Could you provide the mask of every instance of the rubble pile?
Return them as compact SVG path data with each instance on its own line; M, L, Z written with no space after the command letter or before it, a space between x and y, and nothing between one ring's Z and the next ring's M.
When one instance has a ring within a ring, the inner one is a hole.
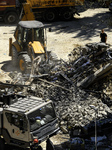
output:
M74 87L68 87L70 91L64 90L58 87L55 87L51 85L43 83L37 82L36 85L33 83L31 87L33 88L29 88L27 92L30 94L31 94L42 97L46 99L50 99L53 100L56 112L59 119L60 125L61 128L64 133L67 133L68 127L68 126L72 128L73 127L90 128L92 123L93 128L94 126L95 117L97 117L97 121L100 120L102 120L108 118L110 123L112 120L111 112L112 113L111 109L106 105L107 102L107 105L109 100L110 102L110 100L106 95L104 98L104 95L100 93L95 93L87 92L83 90L76 90L76 88ZM95 116L95 110L91 108L91 105L93 105L98 109L97 112L97 116ZM105 100L105 104L101 101Z
M111 50L110 46L102 43L94 43L92 44L88 44L84 47L78 47L72 51L69 55L69 62L65 62L62 60L60 60L60 64L57 65L53 68L46 74L40 75L32 75L31 79L32 79L28 87L21 88L21 91L25 94L33 95L47 99L51 99L54 103L55 108L60 122L60 126L64 132L66 132L70 126L70 128L79 127L88 130L94 125L95 117L97 120L97 125L101 126L101 124L106 124L112 122L112 113L111 109L112 103L111 99L103 92L105 85L110 81L107 77L109 76L111 72L108 72L108 68L103 67L111 63ZM102 68L103 71L100 71L96 76L94 75L96 80L90 84L90 78L87 83L85 82L86 86L88 84L85 89L83 86L79 85L82 81L88 77L90 77L97 72ZM25 84L29 82L28 77L25 76L21 78L19 74L18 83ZM16 74L13 74L13 78L16 78ZM109 71L111 70L111 65L109 65ZM95 106L94 110L91 106ZM67 129L66 131L62 128ZM97 79L98 76L98 81Z
M103 43L88 43L90 44L86 44L86 46L82 48L80 48L80 58L79 56L76 61L76 58L74 61L74 56L76 52L75 53L75 48L73 51L70 55L71 56L70 61L73 65L74 69L76 70L76 74L73 77L73 79L77 79L78 86L80 86L79 82L85 79L87 80L87 76L89 81L90 78L89 84L90 83L92 82L93 85L93 81L97 80L97 81L102 78L103 80L104 76L104 73L106 78L104 80L106 80L108 75L111 74L111 66L112 52L112 48L110 46ZM89 87L89 85L86 81L87 85L80 85L84 87L84 86ZM104 84L104 82L101 82L99 91L100 89L101 91L101 84ZM95 88L93 87L92 87L93 89ZM95 81L94 83L96 84Z

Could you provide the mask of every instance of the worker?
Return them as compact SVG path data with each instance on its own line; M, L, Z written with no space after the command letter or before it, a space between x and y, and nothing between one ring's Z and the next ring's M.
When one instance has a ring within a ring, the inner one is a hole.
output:
M106 43L107 39L107 35L104 31L104 29L102 29L100 34L101 42L102 42Z

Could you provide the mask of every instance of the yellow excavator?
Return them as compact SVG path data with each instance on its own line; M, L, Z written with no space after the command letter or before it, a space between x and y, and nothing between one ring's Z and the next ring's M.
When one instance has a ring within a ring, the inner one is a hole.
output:
M42 22L34 20L31 20L27 21L20 21L17 26L14 34L15 40L16 41L12 42L12 38L9 39L9 56L11 56L13 66L18 67L19 67L19 69L23 74L26 73L36 74L41 73L47 73L52 67L56 65L57 62L59 62L57 55L54 52L50 51L47 50L47 43L46 28Z
M53 52L47 51L46 44L47 46L46 29L43 23L39 21L36 21L35 18L34 14L30 8L31 8L29 4L28 3L24 3L23 5L23 9L24 11L22 15L21 13L21 20L18 24L15 31L14 36L15 40L16 41L12 42L12 38L9 39L9 56L11 56L13 66L19 66L20 71L23 73L29 73L40 72L45 73L44 67L46 67L48 70L49 65L47 65L49 61L50 58L50 60L52 59L53 61L58 59L56 55ZM46 61L46 65L45 63ZM40 67L40 71L39 69Z
M12 58L12 62L13 66L19 66L19 68L22 73L26 73L31 71L32 65L32 64L36 59L38 65L43 62L47 61L48 57L47 59L46 43L45 28L42 22L34 20L30 21L20 21L17 26L14 34L15 40L13 43L11 38L10 40L9 49L9 56L13 57Z

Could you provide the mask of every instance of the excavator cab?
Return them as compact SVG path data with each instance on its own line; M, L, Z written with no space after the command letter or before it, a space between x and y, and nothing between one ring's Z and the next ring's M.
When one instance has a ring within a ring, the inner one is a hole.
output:
M18 24L14 34L15 40L15 42L10 42L9 52L9 56L13 57L12 58L12 63L15 67L16 66L18 65L20 70L22 73L26 73L30 71L31 69L32 63L38 56L38 60L41 61L45 61L47 58L46 43L45 28L42 22L38 21L20 21Z

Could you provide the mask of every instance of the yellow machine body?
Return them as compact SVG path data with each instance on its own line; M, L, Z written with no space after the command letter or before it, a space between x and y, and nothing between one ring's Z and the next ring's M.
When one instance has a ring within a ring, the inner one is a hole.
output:
M31 8L35 9L33 8L44 8L57 7L61 7L64 6L62 7L66 6L64 7L69 6L83 5L84 1L85 0L65 0L67 1L61 0L27 0L27 3L29 3L31 7Z
M30 72L32 67L32 63L36 58L40 58L41 61L45 61L47 59L46 42L45 29L43 23L39 21L33 20L31 21L20 21L17 26L14 34L15 40L16 41L12 42L12 38L9 39L9 56L13 57L12 58L12 63L15 67L16 66L18 65L21 72L26 73L26 72Z
M33 13L29 3L23 3L24 15L21 20L23 21L28 20L35 20L35 18L34 13Z
M10 38L9 41L9 56L12 56L12 50L11 52L12 45L16 48L17 52L20 52L21 50L20 46L17 41L16 41L12 43L12 38Z
M33 41L33 43L31 42L29 43L29 47L30 45L33 49L35 54L40 54L45 53L44 49L40 42L36 41Z

